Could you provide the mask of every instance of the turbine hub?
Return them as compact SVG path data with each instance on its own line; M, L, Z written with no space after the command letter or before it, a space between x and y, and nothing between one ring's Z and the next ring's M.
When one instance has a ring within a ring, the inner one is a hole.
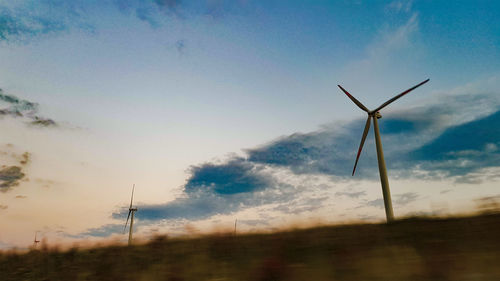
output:
M378 112L375 112L374 116L378 119L382 118L382 114L381 116L380 112L376 111Z

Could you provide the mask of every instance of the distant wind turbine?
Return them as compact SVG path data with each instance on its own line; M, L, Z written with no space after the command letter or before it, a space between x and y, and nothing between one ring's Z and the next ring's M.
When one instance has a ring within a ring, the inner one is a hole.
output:
M41 241L37 240L37 234L38 230L37 232L36 230L35 235L34 241L33 248L36 248L37 244Z
M393 210L385 162L383 152L378 123L377 119L381 118L379 111L391 103L413 90L429 81L428 79L390 99L374 110L371 111L355 98L352 95L339 85L338 86L357 106L368 114L368 116L364 130L359 147L357 155L352 174L353 177L365 140L370 128L371 120L373 118L376 147L379 171L382 189L387 222L390 222L394 220Z
M125 231L128 223L129 217L130 219L130 225L128 241L128 245L131 245L132 243L133 224L134 220L134 214L138 209L132 207L133 201L133 196L135 187L135 183L133 186L130 204L126 223L124 227L124 233Z

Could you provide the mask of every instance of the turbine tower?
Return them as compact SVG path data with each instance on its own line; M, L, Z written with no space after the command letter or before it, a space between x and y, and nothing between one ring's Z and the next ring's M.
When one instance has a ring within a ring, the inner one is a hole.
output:
M126 223L124 227L124 233L129 219L130 217L130 225L128 241L128 245L131 245L132 243L133 224L134 220L134 214L138 209L132 207L133 201L133 196L135 187L135 183L133 186L131 199L130 203L129 210Z
M379 111L391 103L413 90L429 81L428 79L390 99L375 109L371 111L355 98L352 95L339 85L338 86L357 106L368 114L368 116L357 154L352 174L353 177L365 140L370 128L371 120L373 120L378 163L380 177L382 189L387 222L393 221L394 219L392 204L385 162L383 152L379 129L378 122L377 120L381 118Z

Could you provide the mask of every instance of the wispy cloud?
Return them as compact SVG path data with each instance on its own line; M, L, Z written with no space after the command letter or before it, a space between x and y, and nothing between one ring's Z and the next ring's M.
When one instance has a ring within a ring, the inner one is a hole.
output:
M357 192L337 192L336 191L335 196L346 196L352 198L359 198L365 196L366 196L366 191L361 191Z
M91 26L86 19L86 10L88 3L84 1L71 1L49 0L35 1L27 0L21 1L13 1L0 3L0 41L15 42L27 42L34 38L63 32L73 27L86 30L92 30Z
M414 74L419 72L414 61L423 54L419 44L419 16L417 12L410 11L407 16L407 20L401 24L385 25L379 28L378 32L374 33L371 43L366 46L364 53L360 58L349 63L342 70L338 80L342 81L343 86L347 86L356 85L356 87L364 92L372 92L371 85L378 85L381 83L389 83L394 84L402 71L408 72Z
M392 198L392 202L395 206L400 207L407 205L415 201L420 197L418 193L412 192L407 192L409 193L397 194L393 195ZM384 208L384 202L383 198L378 198L376 199L362 202L360 206L357 208L366 206L369 207Z
M54 127L58 124L53 120L48 118L42 117L38 115L39 108L38 104L30 101L21 99L13 95L6 95L1 88L0 91L0 107L3 103L4 108L0 108L0 116L7 116L15 118L19 118L23 120L27 120L27 123L32 126L39 127Z
M399 13L400 12L406 12L406 13L410 12L413 4L413 1L411 0L397 0L389 3L385 8L388 11Z
M28 165L26 164L30 163L31 159L31 153L27 152L25 152L21 155L21 159L19 163L22 165Z
M213 19L218 19L230 13L236 13L246 7L244 1L230 1L208 0L187 1L173 0L158 0L150 1L128 0L119 0L115 2L117 6L123 13L134 14L140 20L148 23L154 28L159 28L162 24L165 18L169 18L174 17L175 19L184 20L195 17L210 17Z
M79 239L87 237L108 237L114 234L122 234L124 231L124 224L107 224L100 227L87 229L86 231L76 234L70 234L64 231L59 232L64 236L72 238L77 238Z
M6 192L12 189L12 187L18 186L20 182L25 176L26 175L22 172L22 168L18 166L7 166L0 169L0 191L2 192Z

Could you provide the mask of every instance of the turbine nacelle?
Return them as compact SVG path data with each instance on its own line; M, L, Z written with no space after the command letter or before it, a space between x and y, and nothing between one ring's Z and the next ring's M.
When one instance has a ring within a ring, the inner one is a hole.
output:
M376 117L378 119L382 118L382 116L379 111L373 112L375 111L371 111L367 113L369 117Z

